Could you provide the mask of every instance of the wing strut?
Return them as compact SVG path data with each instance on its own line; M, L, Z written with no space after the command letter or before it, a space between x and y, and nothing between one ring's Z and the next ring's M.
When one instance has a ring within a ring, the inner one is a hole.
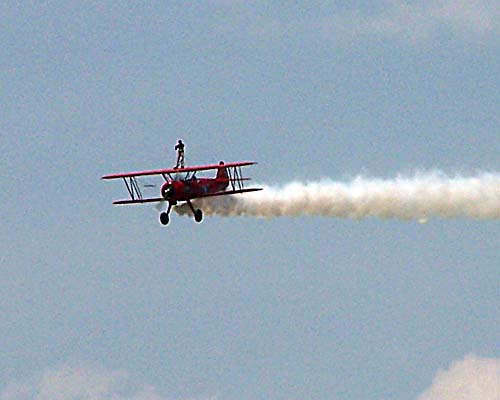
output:
M132 177L128 177L128 182L126 177L123 178L123 180L131 198L131 200L142 200L143 198L141 191L135 177L131 176Z
M235 166L231 168L227 168L228 176L231 183L232 190L240 190L244 189L244 180L246 180L249 178L243 178L242 176L241 167L239 166Z

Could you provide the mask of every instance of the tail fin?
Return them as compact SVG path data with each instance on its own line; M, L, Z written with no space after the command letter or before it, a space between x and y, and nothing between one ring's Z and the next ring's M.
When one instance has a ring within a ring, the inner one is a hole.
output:
M229 181L229 177L228 174L226 167L223 166L225 162L221 161L219 163L220 166L217 171L216 178L217 179L223 181Z

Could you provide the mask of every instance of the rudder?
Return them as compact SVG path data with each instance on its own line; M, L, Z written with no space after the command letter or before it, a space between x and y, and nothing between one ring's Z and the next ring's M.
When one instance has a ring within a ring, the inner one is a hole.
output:
M221 161L220 160L219 165L220 166L217 171L216 178L218 180L225 181L229 181L229 177L228 175L227 168L223 166L225 162Z

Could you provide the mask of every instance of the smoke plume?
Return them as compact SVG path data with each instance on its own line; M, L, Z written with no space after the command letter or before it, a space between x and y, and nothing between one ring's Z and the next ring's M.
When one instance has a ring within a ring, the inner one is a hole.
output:
M414 219L424 222L430 217L451 218L462 217L482 219L500 219L500 173L484 173L469 177L450 177L440 173L426 173L407 177L399 176L393 179L378 179L359 177L347 182L324 180L306 183L294 182L281 187L264 186L264 191L236 195L204 198L195 202L196 207L202 208L205 215L228 216L249 216L265 218L284 216L323 216L358 219L370 217L385 218L393 218L407 220ZM192 214L186 204L174 208L181 215Z

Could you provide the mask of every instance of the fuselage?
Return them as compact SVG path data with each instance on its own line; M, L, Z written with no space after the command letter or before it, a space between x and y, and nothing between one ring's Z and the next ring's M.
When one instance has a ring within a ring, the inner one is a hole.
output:
M164 183L161 188L161 194L162 198L172 203L179 201L186 201L194 198L206 196L210 194L225 191L229 184L229 179L226 168L222 167L218 169L216 178L194 178L182 180L169 180Z

